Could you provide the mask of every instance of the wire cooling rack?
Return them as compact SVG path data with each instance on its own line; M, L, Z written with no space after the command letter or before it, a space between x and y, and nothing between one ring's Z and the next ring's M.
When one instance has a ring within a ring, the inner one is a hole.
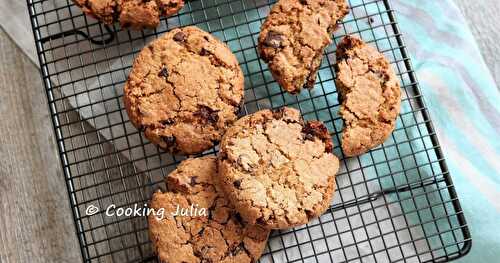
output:
M213 34L228 44L239 60L245 75L245 114L264 108L275 108L286 105L300 109L305 119L319 119L327 125L334 141L334 153L341 158L341 167L337 177L337 191L330 209L321 217L304 226L272 233L260 262L444 262L464 256L471 249L471 237L409 60L395 18L387 0L350 0L351 11L334 35L334 43L326 50L315 88L295 96L284 93L273 79L266 65L257 56L256 43L261 25L274 2L265 0L192 0L175 16L163 20L157 29L135 32L122 29L116 25L106 26L86 16L68 0L27 0L47 96L82 254L84 262L142 262L155 260L147 232L147 219L141 216L107 215L105 210L113 204L118 208L143 207L168 173L184 158L165 153L149 142L131 125L125 112L122 100L122 89L134 57L145 44L172 28L194 24ZM344 158L338 144L342 123L338 115L339 105L334 81L335 45L345 34L355 34L379 49L391 62L401 81L403 94L402 107L395 131L383 145L357 158ZM86 214L90 206L100 209L95 215ZM205 154L216 153L216 148Z

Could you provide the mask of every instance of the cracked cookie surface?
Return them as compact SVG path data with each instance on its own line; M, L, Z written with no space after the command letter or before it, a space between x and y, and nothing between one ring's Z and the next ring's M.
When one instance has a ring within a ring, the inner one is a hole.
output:
M339 166L339 161L332 153L332 141L327 129L320 121L313 121L304 123L298 110L290 108L283 108L277 111L263 110L244 117L239 120L227 131L222 140L219 156L219 173L220 185L237 210L245 220L252 224L257 224L270 229L280 229L305 224L314 218L319 216L328 208L335 189L335 176Z
M337 46L336 83L340 96L341 104L339 113L344 121L344 125L341 145L345 156L354 156L362 154L384 142L394 129L400 109L401 93L399 81L388 60L373 47L368 45L358 38L351 36L346 36Z
M311 89L314 85L317 73L321 63L324 49L332 42L331 35L337 26L338 22L348 13L348 6L345 0L279 0L272 8L261 29L258 44L259 53L263 60L268 63L273 76L283 89L293 94L300 92L303 86Z
M168 17L178 12L184 5L184 0L118 0L73 0L74 3L81 8L84 13L93 17L106 24L111 24L117 21L119 21L122 27L130 27L138 30L144 28L154 28L158 26L160 21L160 17L163 16Z
M150 237L153 243L154 250L158 257L160 262L178 263L205 262L234 262L243 263L256 262L263 251L270 231L261 227L246 224L225 198L216 182L217 172L217 162L215 156L184 160L167 178L168 191L164 193L158 192L154 194L149 207L157 211L161 208L165 210L163 219L159 220L157 215L152 214L148 217ZM199 211L203 208L207 209L207 216L189 212L187 216L172 216L177 210L177 206L189 210L192 204Z
M172 30L150 44L142 50L136 59L124 89L124 100L128 115L134 126L144 131L145 136L151 141L166 150L173 153L194 154L202 152L212 147L219 142L226 129L236 120L240 106L243 101L244 84L243 75L236 58L225 44L209 34L195 27L185 27Z

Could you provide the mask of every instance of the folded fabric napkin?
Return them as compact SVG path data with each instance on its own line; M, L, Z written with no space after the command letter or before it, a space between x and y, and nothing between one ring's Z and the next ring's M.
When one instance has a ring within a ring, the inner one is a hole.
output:
M482 58L477 45L462 15L452 0L435 1L431 0L392 0L392 5L397 15L397 19L407 45L412 62L441 144L464 211L472 232L474 243L471 255L462 260L465 262L472 258L481 262L495 262L500 255L500 228L498 224L500 213L500 179L499 175L500 165L500 94ZM38 63L25 1L0 0L0 24L11 37L34 62ZM77 97L79 104L86 100L92 101L92 97ZM109 137L110 133L103 129L103 137ZM81 110L80 114L84 116L89 113Z

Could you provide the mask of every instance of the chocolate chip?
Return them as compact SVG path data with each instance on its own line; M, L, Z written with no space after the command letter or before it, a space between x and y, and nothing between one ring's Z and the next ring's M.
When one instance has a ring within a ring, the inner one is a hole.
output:
M386 82L390 80L390 76L387 72L383 72L382 74L383 76L382 75L383 81L385 81Z
M175 33L173 39L178 42L182 42L185 41L186 36L184 32L183 34L182 30L181 32L177 32L176 35Z
M304 133L304 138L310 140L314 140L314 138L318 135L317 132L313 126L309 125L309 123L305 125L302 130L302 133Z
M206 49L203 47L200 52L199 54L202 56L205 56L210 54L207 49Z
M244 110L245 104L244 100L242 100L236 105L235 106L234 112L237 116L238 115L242 114Z
M202 119L212 123L216 123L218 120L218 111L215 111L208 106L200 105L197 107L199 108L197 112L194 113L194 115L198 116Z
M333 147L333 145L331 141L331 138L328 132L328 130L324 124L318 121L311 121L307 123L306 124L302 130L305 139L313 140L317 138L321 140L326 144L325 147L325 151L327 152L331 152Z
M238 188L236 189L241 189L241 184L242 180L240 179L237 180L233 182L234 187Z
M273 113L273 118L278 119L282 119L283 117L285 108L283 107L281 108L275 109L271 112Z
M307 0L299 0L299 2L303 5L307 5L307 3L308 5Z
M166 146L171 146L175 144L176 140L175 136L162 136L163 141L168 145Z
M338 64L339 63L333 65L333 67L335 72L338 73L340 69L339 68Z
M327 136L328 132L326 128L323 124L313 121L315 122L309 122L303 127L302 132L304 135L304 139L311 140L315 140L313 139L318 138L322 140L325 139L325 133Z
M166 79L168 77L169 73L167 67L164 65L163 64L162 68L158 74L158 77L164 77Z
M175 120L173 119L165 119L167 120L162 120L159 122L163 125L171 125L175 123Z
M266 223L263 217L259 217L256 221L258 225L265 225Z
M342 104L344 100L344 98L340 93L338 96L338 100L339 104Z
M174 2L169 2L167 5L167 7L172 8L176 7L177 5L178 7L178 3Z
M269 46L270 47L277 48L281 46L283 39L282 33L281 35L280 33L273 31L269 31L265 39L265 45Z
M314 137L315 139L314 135L307 133L304 135L304 139L307 140L314 141Z
M197 184L197 180L198 176L193 176L192 178L191 176L190 184L191 186L195 186Z
M239 213L235 213L234 216L235 219L238 223L243 224L243 219Z

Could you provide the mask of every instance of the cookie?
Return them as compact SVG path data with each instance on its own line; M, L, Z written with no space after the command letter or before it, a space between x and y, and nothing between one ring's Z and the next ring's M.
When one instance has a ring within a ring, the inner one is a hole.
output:
M149 207L153 209L156 213L151 213L148 218L149 226L149 233L156 253L160 262L180 263L201 262L239 262L243 263L256 262L263 250L270 232L262 227L249 225L243 222L241 218L221 192L215 180L217 176L217 162L215 156L184 160L167 178L167 183L169 191L164 193L156 192L153 196ZM163 219L159 210L164 209Z
M332 42L331 35L342 18L348 14L348 6L345 0L279 0L273 7L261 28L258 43L258 47L261 58L268 63L271 73L284 90L293 94L300 92L302 87L313 88L317 73L321 63L324 49Z
M178 12L184 5L184 0L152 0L148 1L140 0L72 0L76 5L80 7L85 14L89 15L106 24L110 24L119 21L122 27L130 27L138 30L144 28L154 28L158 26L160 21L160 17L163 16L168 17Z
M335 176L339 166L339 161L332 153L332 141L327 129L320 121L303 122L299 111L291 108L283 108L277 111L265 110L244 117L239 120L229 129L222 139L219 157L219 174L220 184L229 199L244 219L251 224L257 224L269 229L279 229L292 227L304 224L323 213L329 206L335 187Z
M153 42L143 49L136 59L124 89L124 100L126 109L131 122L139 129L143 130L146 137L151 141L171 153L194 154L202 152L212 147L219 142L226 129L236 120L240 105L243 101L244 85L243 75L236 58L225 44L195 26L174 29Z
M345 156L354 156L362 154L384 142L394 129L400 109L401 93L399 81L388 60L373 47L368 45L358 38L351 36L346 36L338 45L336 54L337 58L336 71L336 84L340 97L341 104L339 113L343 120L344 124L341 146Z

